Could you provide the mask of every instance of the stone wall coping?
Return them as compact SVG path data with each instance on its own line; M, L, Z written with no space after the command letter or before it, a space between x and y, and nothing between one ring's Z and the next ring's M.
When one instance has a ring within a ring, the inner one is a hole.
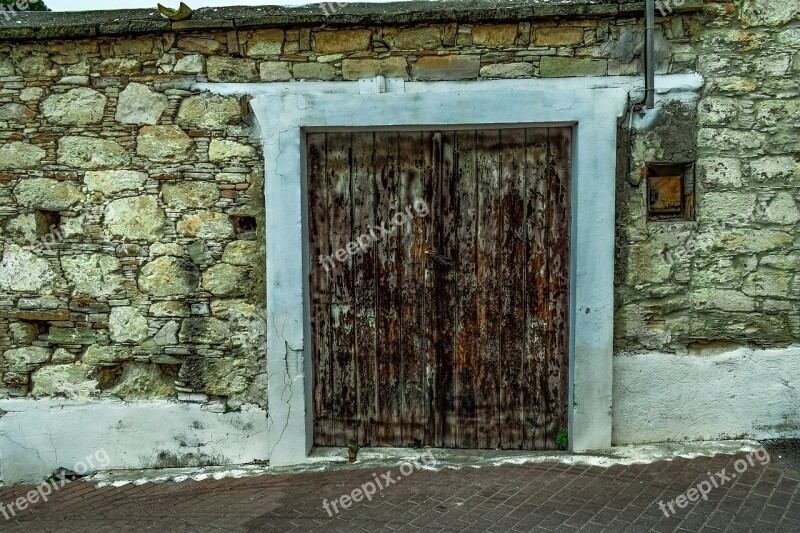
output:
M400 25L405 24L455 22L474 23L514 22L543 18L561 18L611 16L634 16L643 13L645 2L633 0L448 0L436 1L417 0L382 4L350 3L328 2L299 7L263 6L250 6L195 9L190 20L171 22L154 9L108 10L77 12L18 12L14 17L0 17L0 40L24 40L71 39L136 34L221 29L250 29L262 27L324 25L335 26ZM702 10L703 0L688 0L680 7L674 6L674 12Z

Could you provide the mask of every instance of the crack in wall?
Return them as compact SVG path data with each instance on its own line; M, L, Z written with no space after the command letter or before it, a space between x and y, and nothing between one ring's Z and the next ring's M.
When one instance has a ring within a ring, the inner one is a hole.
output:
M282 440L290 423L292 408L292 400L294 396L293 384L305 377L304 372L297 372L293 379L290 367L290 356L294 355L293 360L296 362L302 358L304 351L302 347L298 349L292 347L285 336L285 325L284 323L279 331L273 315L272 323L276 334L280 336L284 343L284 348L282 356L283 364L283 389L280 395L281 401L286 403L287 409L283 426L269 451L270 459L273 455L275 450ZM269 428L269 434L273 435L273 428L276 422L272 415L275 410L271 408L268 410Z
M41 456L40 451L34 448L31 448L24 446L7 435L3 435L4 438L13 444L22 449L33 452L38 460L42 463L43 467L47 468L47 464ZM56 450L51 450L54 452ZM52 438L51 441L52 444Z

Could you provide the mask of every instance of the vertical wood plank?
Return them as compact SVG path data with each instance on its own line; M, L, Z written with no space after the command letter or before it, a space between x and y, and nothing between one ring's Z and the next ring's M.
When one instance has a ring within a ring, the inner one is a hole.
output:
M308 159L309 231L311 264L310 269L312 344L312 364L314 375L314 441L316 445L323 446L332 445L332 433L331 429L333 393L330 380L331 368L329 324L330 320L329 272L332 267L327 260L331 253L328 223L328 204L326 166L326 135L321 133L307 135Z
M458 442L459 400L457 343L458 275L459 264L458 205L458 177L455 132L445 131L440 134L436 150L439 155L437 183L432 218L435 225L434 250L453 261L449 266L438 263L429 258L428 263L434 274L434 300L436 312L435 334L434 338L436 359L436 440L436 446L455 448Z
M398 134L400 203L392 221L401 246L401 260L398 264L400 272L401 372L402 405L401 410L401 443L405 446L419 447L423 445L424 431L424 356L426 352L423 319L423 294L422 290L425 246L424 219L415 216L412 206L415 200L421 197L423 188L424 152L421 132L402 132Z
M396 445L401 439L400 428L402 395L400 387L400 305L399 264L402 247L396 233L382 236L376 244L377 310L376 322L378 354L378 401L379 439L382 445ZM391 224L390 216L398 209L398 141L396 132L377 132L375 136L376 150L376 225L390 230Z
M498 329L501 375L499 388L501 449L522 449L524 439L523 434L524 413L523 406L523 366L525 355L525 253L525 232L526 206L524 200L525 190L525 130L516 129L501 131L500 206L500 241L498 257L498 276L503 288L498 291L500 309Z
M526 200L527 204L526 237L526 300L525 311L526 331L524 403L526 420L524 436L526 449L546 450L546 435L547 405L545 394L547 381L546 371L547 315L546 267L547 246L546 237L546 183L548 156L548 129L527 129L526 170Z
M456 270L458 297L456 332L456 357L458 416L456 432L456 448L475 448L477 440L476 405L476 372L478 328L478 312L477 243L478 197L476 173L476 131L463 132L459 130L456 134L456 191L457 235L459 245L457 262L454 266Z
M366 244L365 249L360 248L353 260L355 309L355 358L357 374L357 414L358 424L357 445L362 446L376 445L374 425L377 417L376 402L377 389L376 384L377 369L376 330L376 278L375 274L376 252L370 234L375 225L375 203L374 134L370 132L353 133L353 166L352 170L353 188L353 224L356 240L365 237L362 242Z
M418 199L424 201L428 209L428 215L420 218L421 232L421 243L418 270L421 303L419 321L423 344L422 363L423 385L423 400L422 413L423 429L421 437L423 445L436 447L436 395L435 384L437 380L437 360L435 348L436 342L436 307L433 290L434 272L427 252L435 248L435 191L440 160L439 147L441 143L441 135L436 132L422 132L420 144L422 174L420 195Z
M570 212L571 134L571 128L554 128L549 130L548 173L548 256L549 328L547 362L547 381L546 386L548 418L547 423L547 449L557 449L556 438L560 430L567 429L568 357L569 248L570 220Z
M335 254L339 253L346 257L344 261L337 261L330 278L332 299L331 316L331 334L333 359L332 378L335 392L333 400L335 417L334 424L335 446L346 446L356 440L356 425L355 408L357 400L355 381L354 346L354 308L353 261L346 249L353 238L351 159L352 142L350 133L329 133L327 141L327 172L329 189L329 217L331 244Z
M500 239L499 230L500 214L500 130L478 130L476 134L476 180L478 188L477 209L477 332L475 358L473 362L475 370L475 397L476 441L472 446L482 449L494 449L500 446L499 413L499 390L500 364L499 343L500 338L499 323L499 303L501 291L508 291L507 280L499 280L497 271Z

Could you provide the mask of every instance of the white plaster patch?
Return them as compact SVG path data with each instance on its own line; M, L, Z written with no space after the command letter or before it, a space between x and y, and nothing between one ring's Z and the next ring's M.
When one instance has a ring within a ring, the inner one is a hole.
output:
M240 412L222 413L200 405L163 401L129 402L107 400L92 402L48 400L12 399L0 401L0 410L7 413L0 418L0 482L7 484L41 481L59 467L73 469L76 464L99 450L105 450L110 461L106 469L150 469L181 465L200 466L204 464L240 465L267 460L266 436L267 422L266 412L256 406L245 405Z
M800 436L800 345L784 349L757 350L745 348L718 355L679 355L660 353L619 354L614 357L613 443L618 445L638 443L739 438L767 439Z

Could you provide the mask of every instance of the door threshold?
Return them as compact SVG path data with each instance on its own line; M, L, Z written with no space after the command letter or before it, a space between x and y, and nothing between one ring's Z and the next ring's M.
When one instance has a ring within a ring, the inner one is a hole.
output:
M474 467L490 466L504 464L553 461L562 462L573 455L567 451L541 451L423 448L366 447L359 450L355 462L349 463L348 447L314 447L308 457L308 465L332 467L346 464L354 468L369 468L377 466L395 466L407 463L422 465L430 469Z
M610 467L616 465L645 464L661 461L670 461L680 457L689 458L753 451L759 447L759 442L745 439L739 440L684 442L675 442L619 446L606 450L599 450L584 452L552 451L492 450L480 450L425 448L414 449L404 448L361 448L356 461L348 466L368 468L384 465L389 466L406 462L423 464L430 469L500 466L518 464L557 463L571 465ZM314 447L308 458L308 463L321 466L334 466L348 463L348 449L336 447Z

